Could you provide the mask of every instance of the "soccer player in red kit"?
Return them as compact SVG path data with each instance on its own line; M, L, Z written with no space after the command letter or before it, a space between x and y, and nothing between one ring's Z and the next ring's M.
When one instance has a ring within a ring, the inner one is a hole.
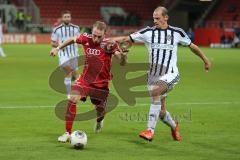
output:
M104 38L107 26L104 22L96 21L93 25L92 34L83 33L78 36L67 39L64 43L57 47L51 50L50 55L55 56L59 50L71 44L76 43L81 44L84 49L84 68L82 73L75 83L73 84L71 94L69 100L66 114L65 118L66 124L65 122L66 132L57 139L61 142L66 142L70 137L71 132L73 123L76 113L76 105L79 100L85 101L88 96L90 97L91 103L95 105L96 112L97 114L95 132L101 131L102 126L105 113L106 104L109 91L109 81L113 78L110 71L111 67L111 59L113 54L119 61L121 66L126 63L126 58L127 52L123 52L119 47L117 43Z

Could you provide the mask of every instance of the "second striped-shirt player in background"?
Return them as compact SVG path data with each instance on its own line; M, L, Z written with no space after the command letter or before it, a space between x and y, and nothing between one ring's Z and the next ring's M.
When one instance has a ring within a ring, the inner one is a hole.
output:
M0 17L0 56L2 57L6 57L6 56L1 46L3 39L3 26L1 22L2 21Z
M168 10L164 7L160 6L154 10L153 15L154 26L145 28L128 36L122 37L118 37L112 38L117 41L138 42L143 42L148 50L150 67L148 74L148 87L152 101L150 106L148 122L147 126L147 130L140 133L139 135L140 137L150 141L154 138L154 132L157 122L159 118L166 124L170 127L173 139L180 142L181 138L178 129L178 123L174 121L170 114L166 109L166 93L173 89L179 80L179 73L177 65L177 50L178 44L189 47L191 51L201 58L204 63L204 67L207 72L209 70L211 65L210 62L203 52L193 43L191 41L185 32L181 28L175 27L168 25Z
M67 94L68 98L71 90L71 82L72 78L76 78L76 72L75 72L78 66L78 48L77 44L73 44L71 45L70 45L64 49L60 50L58 54L59 62L60 67L64 70L65 74L64 83L66 87ZM52 47L56 48L57 47L65 41L66 39L80 35L80 30L78 26L71 23L71 15L70 11L65 11L61 13L62 24L54 28L51 37L51 43Z

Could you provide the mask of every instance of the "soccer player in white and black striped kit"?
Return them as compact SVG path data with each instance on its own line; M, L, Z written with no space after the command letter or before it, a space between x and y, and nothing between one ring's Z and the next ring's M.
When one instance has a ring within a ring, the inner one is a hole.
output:
M75 70L77 69L78 65L78 48L77 44L73 43L75 44L70 45L67 47L59 51L58 55L59 59L59 64L61 68L65 71L65 75L64 82L68 96L69 97L71 89L71 81L73 76L75 76ZM68 38L77 36L80 34L80 30L78 26L71 23L71 15L70 11L65 11L63 12L62 13L62 24L59 24L61 25L55 27L53 30L51 38L52 43L52 47L56 48L57 47L64 42Z
M154 25L156 26L151 27L147 27L126 37L118 37L113 39L117 41L139 42L143 42L147 48L149 53L149 58L150 68L148 74L148 86L152 102L150 106L147 130L140 133L139 135L140 137L150 141L154 138L154 131L159 117L166 125L170 126L173 139L179 141L182 139L178 130L178 123L174 121L170 114L166 109L166 93L173 89L174 85L179 81L179 73L177 65L177 48L179 43L190 48L193 53L194 53L202 59L204 63L205 70L208 71L211 65L208 59L205 55L199 48L199 47L193 44L185 32L180 28L175 27L168 25L168 12L166 8L160 6L155 9L153 15Z

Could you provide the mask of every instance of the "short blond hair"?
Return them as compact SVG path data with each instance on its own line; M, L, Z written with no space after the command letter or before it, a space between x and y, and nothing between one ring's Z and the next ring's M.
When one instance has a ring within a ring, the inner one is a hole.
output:
M154 11L154 12L158 11L162 11L162 16L168 16L168 12L167 8L166 8L162 6L158 6Z
M105 22L99 21L97 21L93 24L93 28L98 28L96 29L103 30L105 33L107 29L107 26Z

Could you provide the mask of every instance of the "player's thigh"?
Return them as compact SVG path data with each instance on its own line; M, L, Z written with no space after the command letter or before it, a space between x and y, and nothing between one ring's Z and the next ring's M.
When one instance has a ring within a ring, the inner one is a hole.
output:
M70 59L66 57L60 57L59 60L59 65L61 69L65 72L65 76L67 77L71 77L72 73L74 70L71 65L71 59Z
M72 58L69 62L70 62L70 67L73 68L71 69L75 71L78 67L78 57L76 57Z
M97 111L98 111L102 112L106 110L106 106L107 100L109 93L109 89L107 88L100 88L95 89L92 89L90 95L91 103L95 105Z
M86 99L88 95L88 88L80 83L76 82L72 85L70 96L70 100L74 102L78 102L79 100L84 101L86 101Z
M65 66L61 68L63 69L65 73L65 77L71 77L73 72L72 68L69 66Z
M74 91L71 91L71 93L69 99L71 101L75 103L76 103L80 100L81 96L78 92Z
M164 94L166 93L168 88L166 83L163 81L157 81L159 82L153 85L149 85L148 87L150 96L153 97L159 97Z
M176 85L179 80L179 75L177 74L171 73L160 76L148 76L148 87L150 95L153 99L155 101L160 101L161 98L166 97L167 93L167 92L171 91L174 86L175 85Z
M166 85L167 83L167 92L170 92L178 82L179 82L180 78L178 73L169 73L167 74L166 74L161 77L160 77L159 81L161 81L165 83Z

